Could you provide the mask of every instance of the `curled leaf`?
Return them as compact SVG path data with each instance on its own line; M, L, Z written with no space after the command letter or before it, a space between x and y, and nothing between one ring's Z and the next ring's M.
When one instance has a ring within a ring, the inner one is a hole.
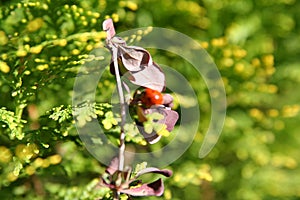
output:
M134 46L125 46L127 45L122 46L120 45L118 49L118 56L120 56L122 60L124 66L127 70L131 71L135 71L140 70L142 66L145 66L152 65L152 59L150 53L146 50L140 47Z
M107 19L103 22L102 27L103 25L103 30L106 31L107 35L108 36L106 36L108 40L109 40L114 37L115 33L115 31L112 19L108 18L110 19Z
M161 135L158 134L154 131L150 132L152 133L147 133L145 130L143 126L138 126L138 128L139 132L143 135L144 139L150 144L154 144L158 142L161 138Z
M164 187L162 179L159 179L151 183L141 185L140 187L131 188L127 189L121 189L120 192L134 196L160 196L162 195L164 191Z
M112 57L110 67L111 74L115 74L114 70L114 62L117 60L121 76L127 74L126 76L133 84L141 86L146 87L159 91L163 91L165 87L165 76L161 69L157 64L152 61L152 57L148 51L141 47L135 46L127 46L126 41L119 37L115 37L115 31L112 19L108 19L103 22L103 29L107 34L107 48L112 52L117 52L116 54L112 53Z
M173 176L172 175L172 171L167 169L160 170L160 169L153 167L147 167L149 168L145 168L139 171L135 176L137 178L142 175L149 173L154 173L163 175L167 177Z
M159 91L163 91L165 87L165 76L161 68L155 63L152 60L150 53L146 50L140 47L132 46L126 46L125 40L123 44L120 40L118 45L114 45L118 47L118 58L117 58L121 74L125 76L129 81L136 85L137 85L153 89ZM115 75L113 62L114 58L113 57L110 66L110 72Z

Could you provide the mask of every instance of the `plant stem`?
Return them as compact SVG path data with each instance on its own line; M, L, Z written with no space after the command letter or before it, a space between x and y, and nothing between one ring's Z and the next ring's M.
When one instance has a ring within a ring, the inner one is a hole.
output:
M121 122L120 127L121 130L120 135L119 157L119 161L118 168L119 171L117 183L121 184L122 178L121 173L124 169L124 160L125 154L124 156L125 150L125 136L124 127L126 120L126 110L124 96L121 80L120 76L120 72L118 67L117 54L117 48L112 48L113 55L114 61L113 59L116 79L117 89L119 97L120 105Z
M113 191L113 200L119 200L119 196L120 196L118 192L117 191Z

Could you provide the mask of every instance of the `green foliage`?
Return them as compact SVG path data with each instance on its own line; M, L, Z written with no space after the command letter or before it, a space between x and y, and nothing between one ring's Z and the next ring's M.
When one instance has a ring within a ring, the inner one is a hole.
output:
M9 137L10 139L14 139L16 138L21 140L24 136L24 134L19 132L19 130L23 128L23 124L27 122L15 116L15 113L10 111L7 111L6 108L1 108L0 111L0 121L6 124L1 126L5 127L8 126L8 131Z
M169 53L154 50L152 54L157 63L167 63L187 77L197 93L201 112L200 128L193 144L182 157L170 166L174 173L173 177L165 181L166 190L163 199L299 199L300 195L298 176L300 172L298 150L300 141L298 136L300 107L297 87L300 81L299 60L299 2L292 0L269 1L259 0L232 1L218 0L187 1L183 0L115 1L73 1L46 0L42 1L0 1L0 190L0 199L93 199L97 198L110 199L111 195L107 189L97 187L98 178L104 171L104 167L86 151L74 127L75 119L80 126L93 119L97 119L109 137L115 138L119 116L112 114L112 105L105 103L109 101L114 88L114 80L107 69L104 73L105 81L98 84L96 95L97 104L86 103L79 108L80 114L78 119L71 102L74 79L80 66L95 58L88 54L92 50L102 46L105 35L101 30L101 24L107 15L114 19L118 32L141 26L154 26L170 28L187 34L196 40L209 52L219 69L226 87L228 108L224 129L219 142L207 158L200 160L197 154L210 119L210 99L205 83L193 70L189 64ZM124 129L129 131L125 141L132 144L146 145L144 140L133 125L127 123ZM177 102L181 106L190 104L188 98L181 97L188 102ZM146 199L158 199L153 197Z

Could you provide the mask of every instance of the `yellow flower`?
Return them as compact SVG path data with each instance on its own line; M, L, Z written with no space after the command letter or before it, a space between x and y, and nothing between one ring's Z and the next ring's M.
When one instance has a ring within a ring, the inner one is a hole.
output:
M34 32L41 28L43 24L43 19L41 18L37 18L29 22L27 26L27 30L30 32Z
M130 1L127 2L127 7L133 11L137 10L138 9L138 5L134 2Z
M63 47L67 45L67 40L65 39L60 39L53 41L54 46L55 45L62 46Z
M27 55L27 52L22 48L20 48L16 53L17 56L19 57L23 57Z
M34 167L36 167L37 168L42 166L44 161L44 159L40 158L36 158L33 163Z
M12 155L10 151L7 147L3 146L0 146L0 163L6 163L10 162L10 161L12 157Z
M221 37L222 38L215 38L211 40L211 42L212 46L217 47L223 47L227 42L225 38Z
M76 49L73 49L71 53L74 55L76 55L80 54L80 50Z
M43 162L42 166L40 167L44 168L48 168L50 164L50 163L46 158Z
M126 7L133 11L136 11L138 9L138 5L134 2L132 1L120 1L119 4L120 7Z
M157 134L162 136L166 137L170 136L170 132L166 129L162 129L158 131Z
M35 173L35 168L32 166L27 166L25 169L26 174L31 175Z
M0 61L0 71L2 71L4 73L8 73L10 71L10 67L8 66L6 62Z
M43 46L42 45L38 45L30 48L30 53L37 54L39 54L43 48Z
M114 13L113 15L112 13L112 18L114 22L118 22L119 20L119 15Z
M39 151L36 145L34 144L26 144L28 145L22 144L18 144L16 148L15 153L17 157L23 160L28 160L35 157L38 153Z
M49 157L48 157L50 164L55 165L60 163L62 159L63 158L59 155L58 154L54 155L53 155Z
M4 31L0 31L0 45L6 45L8 41L8 39Z
M17 175L16 175L12 172L10 172L7 176L7 180L11 182L15 181L18 177Z
M42 65L38 65L37 68L39 71L42 71L50 67L49 66L48 64L40 64Z

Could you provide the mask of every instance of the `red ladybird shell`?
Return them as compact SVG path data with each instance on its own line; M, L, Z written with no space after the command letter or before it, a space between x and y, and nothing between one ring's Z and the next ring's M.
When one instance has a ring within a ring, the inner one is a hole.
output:
M146 106L147 107L151 107L153 105L159 105L163 104L163 96L159 91L148 88L147 87L143 93L141 100L142 104Z

